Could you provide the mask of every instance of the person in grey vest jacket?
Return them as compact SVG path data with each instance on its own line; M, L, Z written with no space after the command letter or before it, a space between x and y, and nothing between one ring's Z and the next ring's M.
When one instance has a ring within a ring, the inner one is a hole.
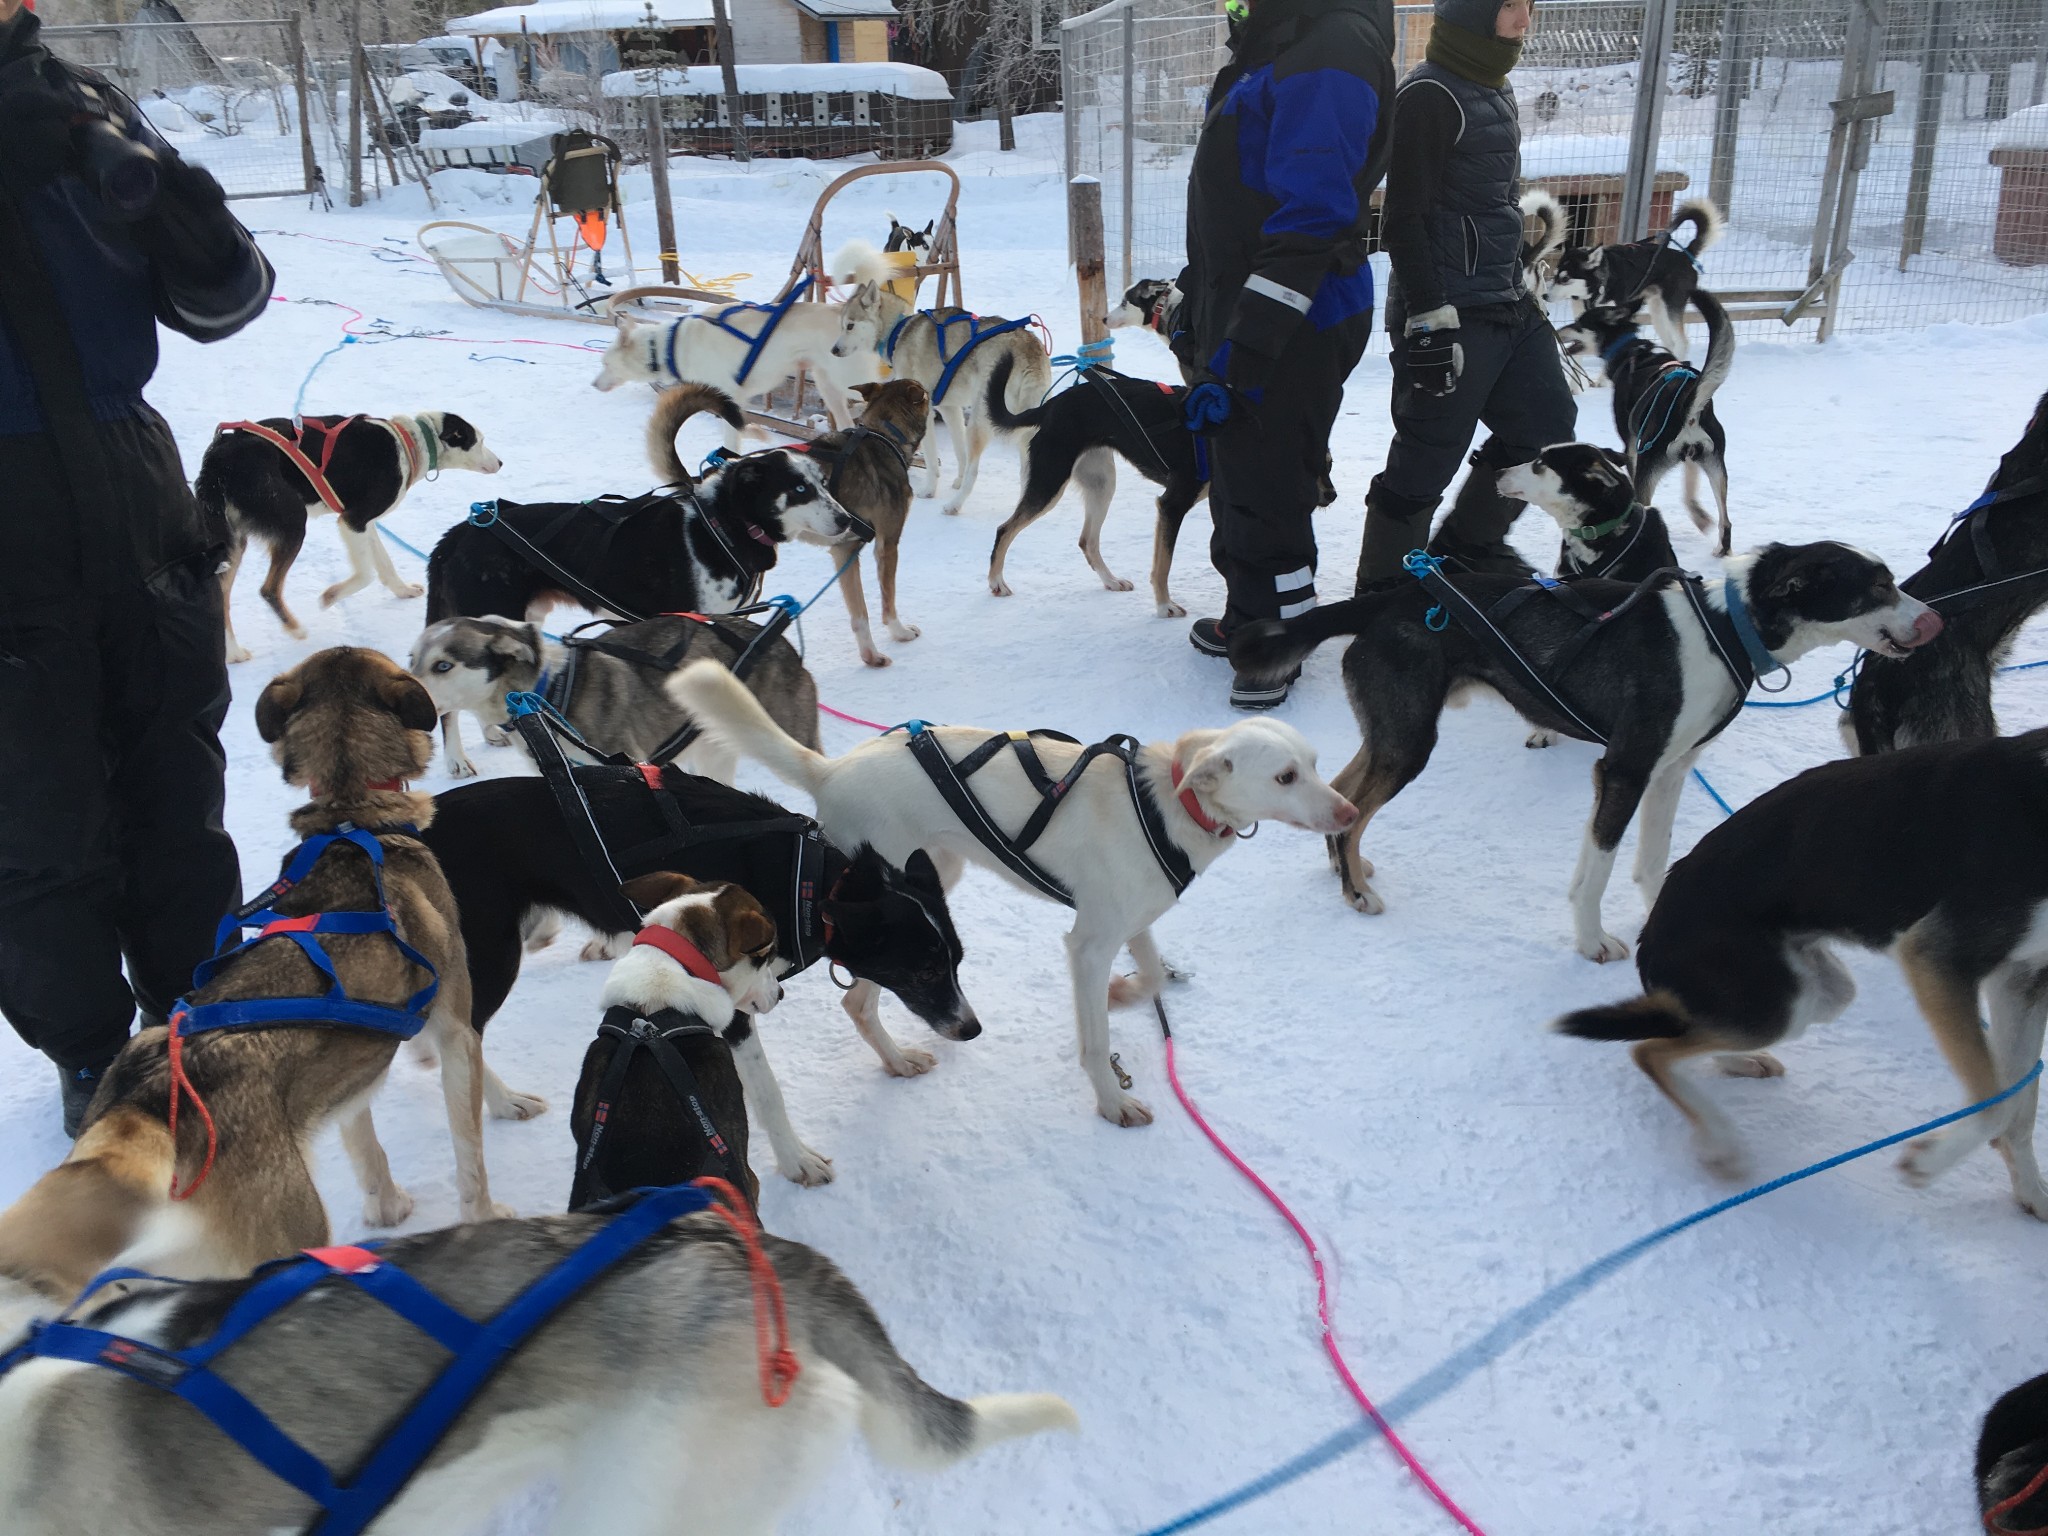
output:
M1394 381L1390 404L1395 433L1385 468L1370 487L1358 578L1360 588L1403 578L1402 557L1423 544L1465 570L1511 572L1529 569L1505 539L1523 505L1496 490L1497 473L1575 435L1576 410L1549 321L1523 283L1517 108L1508 79L1531 21L1531 0L1437 0L1426 58L1401 82L1394 110L1394 145L1380 238L1392 266L1388 313ZM1428 539L1429 520L1482 423L1490 433L1434 541Z
M156 366L159 322L202 343L233 335L267 308L273 272L205 169L182 160L103 77L50 55L35 14L0 0L0 634L0 1015L58 1067L66 1128L74 1134L102 1071L127 1041L136 1014L159 1024L213 948L215 923L240 900L240 861L223 824L224 756L217 736L229 701L219 580L227 530L193 501L169 427L141 395Z

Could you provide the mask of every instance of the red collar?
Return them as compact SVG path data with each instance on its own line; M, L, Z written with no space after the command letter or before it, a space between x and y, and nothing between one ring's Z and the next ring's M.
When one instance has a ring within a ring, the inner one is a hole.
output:
M679 964L694 977L722 987L723 981L718 971L698 948L673 930L659 926L648 926L637 932L633 942L635 947L644 945L658 949Z
M1201 830L1220 839L1236 836L1234 828L1219 823L1202 810L1192 789L1180 788L1184 773L1178 761L1171 764L1171 781L1174 787L1179 790L1178 798L1180 803Z

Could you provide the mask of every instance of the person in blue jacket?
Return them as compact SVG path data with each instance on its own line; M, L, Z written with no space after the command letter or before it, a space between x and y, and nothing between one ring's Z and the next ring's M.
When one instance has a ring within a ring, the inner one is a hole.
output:
M1216 78L1190 175L1181 349L1204 373L1190 396L1190 423L1201 432L1211 471L1212 559L1227 585L1223 615L1196 621L1189 636L1198 650L1224 657L1231 631L1251 620L1291 616L1314 605L1317 556L1312 513L1334 497L1328 483L1329 439L1345 386L1370 337L1375 297L1366 246L1368 199L1389 161L1393 28L1391 0L1252 0L1232 39L1232 57ZM1237 708L1269 708L1285 699L1289 684L1265 689L1237 682L1229 698Z
M0 0L0 822L0 1015L58 1066L66 1128L74 1135L101 1072L127 1039L137 1012L159 1024L213 947L215 923L240 900L239 858L223 826L224 758L217 735L229 701L219 583L227 534L194 504L170 430L141 395L156 366L158 322L203 342L230 336L265 309L274 276L209 174L181 160L102 77L54 58L41 43L39 19L16 0Z

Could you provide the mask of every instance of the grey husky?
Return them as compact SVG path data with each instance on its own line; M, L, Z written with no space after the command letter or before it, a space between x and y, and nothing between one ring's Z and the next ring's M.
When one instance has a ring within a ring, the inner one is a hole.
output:
M1069 1404L1044 1393L955 1400L928 1386L896 1350L867 1300L829 1260L806 1246L764 1235L760 1242L780 1282L798 1372L781 1407L765 1406L748 1254L724 1218L707 1210L670 1223L566 1304L506 1360L373 1525L379 1536L438 1536L464 1529L525 1484L551 1477L561 1491L551 1531L631 1536L760 1536L830 1468L857 1426L875 1454L898 1465L941 1468L1005 1439L1078 1424ZM0 1498L10 1536L205 1536L306 1529L317 1507L170 1393L102 1365L41 1358L0 1375ZM333 1277L257 1326L219 1356L220 1371L279 1428L334 1469L359 1468L439 1372L447 1355L355 1284ZM390 1240L376 1253L469 1318L488 1319L589 1237L604 1217L572 1215L498 1221ZM107 1285L72 1320L173 1351L206 1339L254 1281L175 1283L140 1279Z

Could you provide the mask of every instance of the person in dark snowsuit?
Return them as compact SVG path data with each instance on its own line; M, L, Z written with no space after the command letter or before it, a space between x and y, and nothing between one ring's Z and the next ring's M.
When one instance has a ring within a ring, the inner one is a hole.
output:
M227 534L194 504L170 430L140 394L157 363L157 321L203 342L231 335L264 310L273 273L205 170L184 163L99 76L53 58L39 41L40 20L13 0L0 0L0 930L0 1015L59 1068L67 1129L74 1132L101 1071L127 1040L138 1004L146 1021L159 1022L212 950L215 923L240 900L239 858L222 824L224 759L217 735L229 701L219 580Z
M1386 171L1390 134L1383 105L1393 85L1391 0L1254 0L1234 32L1231 61L1217 75L1190 176L1180 351L1204 373L1190 397L1191 424L1201 429L1211 471L1212 558L1229 591L1223 615L1196 621L1190 640L1208 655L1226 655L1228 633L1250 620L1290 616L1314 605L1317 552L1311 517L1324 501L1329 439L1347 379L1371 336L1374 295L1366 248L1368 197ZM1285 684L1273 689L1234 686L1230 702L1243 708L1267 708L1287 697Z
M1518 111L1508 80L1530 21L1530 0L1437 0L1426 58L1402 82L1394 106L1394 150L1385 197L1381 241L1392 267L1388 312L1394 379L1390 405L1396 434L1384 469L1371 485L1357 581L1362 587L1403 577L1402 557L1428 540L1429 520L1482 423L1490 432L1430 549L1468 570L1508 572L1529 570L1505 539L1524 504L1498 493L1498 472L1575 435L1576 410L1549 321L1522 281Z

